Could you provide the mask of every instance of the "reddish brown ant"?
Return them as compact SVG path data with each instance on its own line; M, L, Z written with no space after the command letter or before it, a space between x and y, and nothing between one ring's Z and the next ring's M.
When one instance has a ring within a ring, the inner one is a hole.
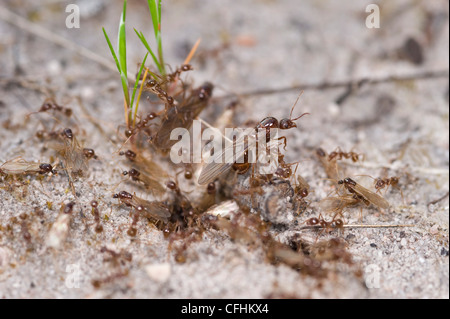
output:
M338 229L339 230L343 230L344 226L344 222L340 219L335 217L330 221L329 222L325 220L322 216L323 215L319 215L319 217L312 217L305 221L306 226L316 226L321 228L322 232L321 233L325 232L329 233L334 230Z
M178 140L171 140L170 137L173 129L178 128L182 128L189 129L192 125L193 121L207 105L213 91L214 86L211 83L207 82L194 91L186 98L180 106L170 108L165 113L165 115L160 124L157 132L151 138L152 144L156 148L164 152L170 149Z
M346 178L338 181L338 185L343 185L350 193L355 195L359 199L364 202L367 206L371 203L383 209L387 209L389 206L389 204L384 198L360 185L350 178Z
M171 205L172 206L171 210L173 213L172 217L172 221L176 223L181 225L190 227L195 222L195 218L198 212L192 205L190 201L181 191L177 183L173 181L170 181L166 183L167 188L172 191L173 199Z
M156 125L156 123L150 123L150 122L159 116L155 112L150 112L142 119L132 128L129 128L125 130L125 137L130 138L134 135L141 131L145 132L149 135L151 135L151 133L148 129L150 125Z
M179 67L174 71L171 73L165 75L165 79L164 83L160 83L163 84L168 83L172 83L176 82L179 78L181 74L181 73L191 71L193 70L193 67L189 64L185 64L180 67Z
M144 173L142 173L136 169L133 168L128 171L123 171L122 174L125 175L129 175L132 179L133 181L137 181L142 183L146 188L156 195L161 195L163 194L165 189L164 188L160 183L160 182L148 175Z
M103 231L103 227L100 222L101 221L98 206L98 202L94 200L93 199L90 204L92 208L92 213L94 216L95 224L96 222L95 228L95 232L100 233Z
M95 279L91 282L93 286L93 287L97 289L106 284L112 283L113 282L118 279L128 276L129 272L127 269L125 270L121 270L117 272L103 278L99 279Z
M148 201L140 198L125 191L121 191L121 192L114 194L113 197L119 199L119 201L130 207L132 207L141 215L147 218L152 219L166 223L171 215L170 211L167 206L162 203L155 201Z
M132 260L132 254L126 251L117 252L104 246L100 249L101 254L102 253L106 253L110 255L108 256L110 257L104 258L104 262L111 262L114 267L120 266L124 266L127 262L131 262Z
M343 158L347 159L351 159L354 162L358 162L361 155L357 153L352 151L348 152L345 152L340 149L340 147L337 148L337 149L329 154L328 159L329 161L336 160L342 160ZM364 159L364 156L361 157Z
M388 178L379 178L375 179L374 183L376 191L379 192L386 187L386 192L390 185L391 186L395 188L398 188L399 180L399 178L397 177L392 177Z
M83 152L84 156L88 159L95 158L93 159L98 159L98 156L96 155L94 150L90 148L83 148Z
M300 95L291 110L291 114L289 119L286 118L279 121L273 117L267 117L261 121L255 128L255 135L251 138L251 142L245 143L244 142L247 137L243 136L237 139L236 142L226 148L213 157L216 159L221 159L225 156L224 160L213 160L211 161L203 167L199 178L198 183L203 185L212 182L219 176L226 172L238 162L238 159L248 156L248 149L255 147L257 142L257 137L259 133L259 129L266 129L266 143L270 143L270 129L279 129L286 130L292 128L297 127L295 121L299 119L303 116L310 113L304 113L292 120L292 113ZM233 155L234 152L227 148L235 148L235 146L241 144L245 145L239 154L235 154L236 162L234 162L226 156ZM284 139L284 144L286 148L286 137L280 137L279 140ZM244 162L247 165L241 167L248 170L248 164Z
M47 98L42 105L38 111L30 113L28 116L34 113L36 113L47 112L51 110L62 113L63 114L67 117L71 117L73 113L72 109L58 105L52 98Z
M353 206L361 202L361 200L353 194L346 194L333 197L328 197L320 201L320 206L322 210L326 212L330 212L334 213L334 216L343 216L343 210L348 207Z
M0 166L0 175L8 175L31 174L39 174L43 175L48 173L57 174L57 171L53 169L53 165L46 163L37 163L29 162L19 157L12 160L6 162Z
M130 161L138 168L141 173L144 173L150 177L150 178L155 179L167 178L168 175L163 168L154 161L141 154L138 154L132 150L128 150L124 152L123 151L119 152L119 156L124 156Z

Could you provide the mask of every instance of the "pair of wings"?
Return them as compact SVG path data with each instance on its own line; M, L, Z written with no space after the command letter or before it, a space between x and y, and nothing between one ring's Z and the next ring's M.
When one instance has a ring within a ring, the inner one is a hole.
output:
M231 169L234 163L241 162L246 152L250 150L255 150L257 142L261 138L266 139L266 132L264 128L255 134L259 134L248 139L246 144L247 135L242 135L236 139L236 141L231 145L210 157L202 168L198 181L199 184L204 185L213 182L218 177ZM266 144L270 148L276 146L278 152L278 147L281 141L277 139L273 139ZM258 154L260 157L262 154Z
M42 163L35 163L29 162L25 160L21 157L17 157L17 158L10 160L6 162L0 166L0 171L8 175L12 175L26 173L35 173L40 171L39 167Z

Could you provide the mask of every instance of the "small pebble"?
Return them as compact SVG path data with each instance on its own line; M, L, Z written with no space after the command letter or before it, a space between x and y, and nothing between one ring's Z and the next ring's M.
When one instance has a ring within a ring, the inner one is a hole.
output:
M145 267L145 270L148 276L153 280L162 283L168 280L170 276L171 272L171 267L169 263L163 263L159 264L150 264Z

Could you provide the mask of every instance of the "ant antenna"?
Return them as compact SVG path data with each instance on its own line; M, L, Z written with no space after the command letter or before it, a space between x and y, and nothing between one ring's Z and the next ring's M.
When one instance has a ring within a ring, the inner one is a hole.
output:
M299 99L302 95L304 93L303 89L299 94L296 100L291 109L290 115L289 118L292 119L292 114L294 109L297 104ZM294 121L303 116L304 115L308 114L310 113L305 113L303 114L299 117L293 120Z

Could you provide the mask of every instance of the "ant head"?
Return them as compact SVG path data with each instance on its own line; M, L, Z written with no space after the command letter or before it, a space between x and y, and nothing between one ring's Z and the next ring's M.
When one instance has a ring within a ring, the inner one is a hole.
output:
M63 134L62 132L63 136L65 136L67 138L72 139L73 137L73 133L71 129L70 128L66 128L65 130L64 128Z
M294 119L292 118L292 114L295 107L300 97L303 93L303 91L301 91L294 104L291 109L291 111L289 119L282 119L280 122L279 128L282 129L289 129L297 126L295 122L297 120L303 116L308 114L310 113L304 113L298 117Z
M198 95L198 97L200 100L204 100L210 97L211 97L214 86L213 84L209 82L205 82L200 88Z
M140 174L141 173L137 170L133 168L129 170L128 173L131 176L137 178Z
M343 226L344 224L342 220L341 219L337 219L333 221L333 227L338 228L344 227Z
M345 178L343 182L346 184L350 184L354 186L357 184L353 179L349 178Z
M43 174L51 172L53 172L53 168L51 164L48 164L44 163L39 165L39 169L42 171L39 173Z
M184 175L185 178L187 179L191 179L193 177L193 173L192 170L188 169L186 169Z
M293 121L295 121L304 116L304 115L308 115L310 113L304 113L298 117L294 119L288 118L290 119L282 119L280 122L279 128L282 129L289 129L295 127L297 127L296 123Z
M172 190L176 190L174 191L178 190L178 186L177 186L176 182L172 181L170 181L166 183L167 188L168 188Z
M193 67L189 64L184 64L183 66L182 64L181 70L184 71L188 71L193 70Z
M215 183L213 182L209 183L207 186L207 191L209 195L210 193L210 195L215 193L216 191Z
M128 139L129 138L134 134L134 131L131 129L127 129L126 131L125 129L125 135Z
M88 159L94 158L95 160L97 157L94 150L89 148L84 148L83 151L84 156Z
M119 198L119 194L117 192L115 195L114 193L112 197L116 199Z

